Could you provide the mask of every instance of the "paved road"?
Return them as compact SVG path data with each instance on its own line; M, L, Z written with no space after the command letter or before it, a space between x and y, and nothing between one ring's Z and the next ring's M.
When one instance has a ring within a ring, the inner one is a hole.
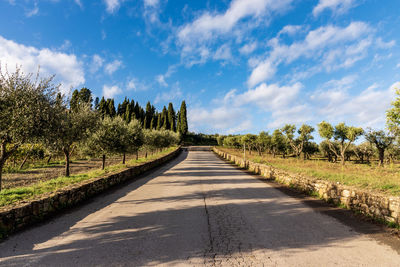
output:
M182 153L177 159L140 180L93 199L90 203L75 209L46 223L17 234L0 244L0 266L142 266L146 265L219 266L255 265L262 266L400 266L399 241L379 232L379 228L360 222L358 229L343 223L335 217L335 210L323 205L312 207L300 198L291 197L278 190L276 185L266 183L224 162L208 151L192 151Z

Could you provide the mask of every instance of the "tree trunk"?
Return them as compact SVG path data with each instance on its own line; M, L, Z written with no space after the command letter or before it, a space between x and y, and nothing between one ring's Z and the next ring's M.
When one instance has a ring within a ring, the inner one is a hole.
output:
M145 157L147 160L147 156L148 154L146 149L145 153Z
M102 170L106 169L105 168L106 155L104 153L102 156Z
M31 145L31 146L24 159L19 168L19 170L21 170L25 164L28 158L30 153L34 146L35 145Z
M19 170L21 170L25 164L29 156L29 154L28 152L24 159L20 166L19 165Z
M47 161L47 164L50 164L50 161L52 157L52 155L50 155Z
M136 159L137 161L139 156L137 155L139 154L137 150L136 152Z
M341 163L343 167L345 164L345 154L343 153L341 153Z
M65 158L65 176L68 177L70 176L70 154L68 150L64 150Z
M379 159L379 166L383 167L384 163L384 149L379 149L378 147Z
M126 157L126 153L124 151L123 155L123 159L122 164L125 164Z

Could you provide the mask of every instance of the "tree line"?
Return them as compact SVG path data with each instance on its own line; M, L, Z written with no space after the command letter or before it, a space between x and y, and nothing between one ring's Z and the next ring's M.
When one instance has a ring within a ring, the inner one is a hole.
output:
M400 154L400 89L396 89L397 96L390 109L386 112L387 125L387 129L364 129L360 127L346 125L345 123L339 123L335 126L325 121L320 122L317 126L317 132L323 141L318 144L312 141L314 138L313 134L316 130L314 127L304 124L299 128L292 124L287 124L281 128L274 130L271 135L267 132L263 131L257 135L253 134L237 135L223 135L217 136L217 145L246 150L250 153L255 150L260 156L264 153L269 153L274 157L279 154L284 158L291 157L300 157L302 154L304 159L310 159L311 156L319 153L330 162L339 162L343 165L353 157L356 157L357 161L361 163L370 162L371 157L376 157L380 166L384 165L385 160L393 162ZM355 141L361 137L364 137L365 141L359 144L355 144Z
M22 148L33 154L37 149L38 145L48 151L50 160L52 155L63 153L65 160L65 176L70 176L70 156L77 150L86 156L102 156L102 168L105 169L106 155L115 154L121 154L123 163L125 164L125 154L135 152L137 157L139 149L150 151L156 151L179 143L188 131L186 104L183 100L179 112L175 112L172 102L159 113L149 101L144 110L139 103L126 98L115 108L114 99L93 99L91 90L87 88L74 90L70 99L60 93L58 85L54 85L53 78L42 78L37 75L23 73L19 67L12 73L0 71L0 189L1 191L2 174L6 161L11 157L21 154Z

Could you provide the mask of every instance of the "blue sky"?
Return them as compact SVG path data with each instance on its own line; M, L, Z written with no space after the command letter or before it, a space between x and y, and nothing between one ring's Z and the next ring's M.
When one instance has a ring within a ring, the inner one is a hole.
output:
M395 98L395 88L400 88L400 15L400 1L396 0L280 0L187 1L175 0L112 0L96 1L74 0L0 0L0 62L12 70L17 63L27 72L36 72L39 64L43 76L55 74L63 92L68 93L71 89L86 87L91 89L95 96L114 97L118 103L126 96L145 105L149 99L159 110L170 102L177 108L184 98L188 104L189 130L206 133L257 133L262 130L272 130L287 123L315 125L324 119L334 124L343 121L349 124L365 127L383 128L385 124L385 112Z

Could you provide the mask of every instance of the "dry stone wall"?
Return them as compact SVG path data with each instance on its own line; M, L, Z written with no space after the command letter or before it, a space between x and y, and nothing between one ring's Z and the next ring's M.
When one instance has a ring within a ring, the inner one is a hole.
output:
M115 185L120 184L126 181L137 179L139 175L164 163L176 157L181 152L181 148L178 148L169 154L160 158L134 167L128 168L117 173L110 174L106 176L95 178L68 186L56 192L43 195L36 199L21 203L15 206L7 207L7 206L0 208L0 239L16 231L24 228L30 225L44 220L66 208L74 206L93 196L102 192Z
M243 158L229 154L214 147L213 151L221 157L235 163L241 167L247 168L253 173L261 175L267 179L271 179L309 194L313 194L317 193L321 198L327 201L343 205L347 208L384 221L392 223L400 224L400 197L388 196L359 189L332 182L304 176L305 175L296 174L281 170L265 164L260 164L249 161L244 161Z

